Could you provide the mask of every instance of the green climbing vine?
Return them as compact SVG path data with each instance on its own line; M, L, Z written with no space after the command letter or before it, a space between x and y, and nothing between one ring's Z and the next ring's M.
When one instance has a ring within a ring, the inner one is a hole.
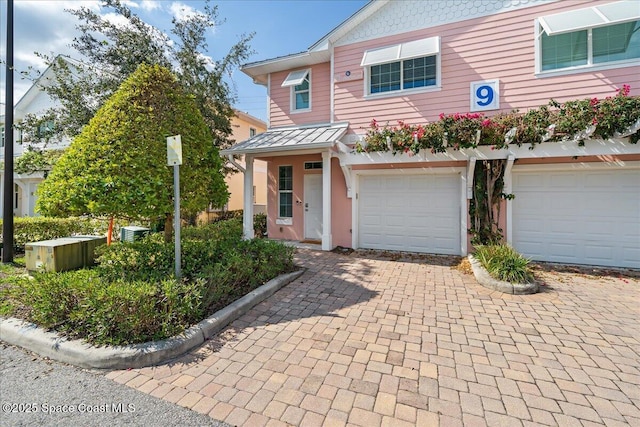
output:
M469 230L471 237L471 243L475 245L481 245L500 244L503 239L503 231L499 226L501 202L504 199L513 199L513 194L504 194L504 174L507 162L506 158L494 160L477 161L474 171L473 197L470 202L469 211L471 222Z

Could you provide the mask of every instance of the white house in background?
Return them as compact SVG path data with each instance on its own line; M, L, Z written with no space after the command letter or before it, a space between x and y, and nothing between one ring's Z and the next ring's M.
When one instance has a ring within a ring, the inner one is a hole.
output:
M14 123L18 123L29 114L41 114L55 105L54 100L42 89L52 84L55 78L52 68L48 67L15 105L14 114ZM43 171L31 174L14 174L14 198L13 207L15 216L35 216L36 189L45 177ZM14 161L24 153L29 147L42 148L42 144L38 142L37 138L30 138L22 135L19 130L14 130ZM0 132L2 136L0 142L0 161L2 165L0 172L0 179L4 182L4 144L8 142L4 140L5 115L0 117ZM67 147L71 142L67 137L60 140L50 140L46 147L47 150L60 149ZM0 199L4 201L4 184L0 188ZM2 215L4 207L1 203L0 208L0 215Z

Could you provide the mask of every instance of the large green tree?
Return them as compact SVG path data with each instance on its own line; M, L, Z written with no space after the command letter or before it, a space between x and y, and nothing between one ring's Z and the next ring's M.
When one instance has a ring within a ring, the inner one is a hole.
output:
M230 144L233 91L225 76L229 77L234 70L251 55L249 44L253 34L241 34L236 44L219 60L210 59L206 33L225 22L219 18L217 6L211 6L207 1L203 9L173 18L170 32L166 33L143 21L120 0L103 0L99 12L86 7L66 11L78 18L79 36L74 39L72 46L82 61L61 58L56 55L40 55L55 73L56 79L42 88L59 104L41 115L27 117L23 124L23 131L42 141L63 136L75 137L119 86L141 64L161 65L171 70L184 90L192 96L213 136L213 144L223 148ZM56 126L47 128L47 132L38 132L42 125L53 121ZM39 74L35 72L30 76L36 78Z
M37 204L38 211L48 216L89 215L137 219L167 220L166 225L170 225L173 208L173 168L167 165L166 136L181 134L184 165L180 168L181 206L183 215L191 215L205 209L209 202L221 207L228 200L228 193L222 172L222 162L217 147L212 144L212 135L192 96L188 95L169 70L158 65L148 66L143 64L125 81L111 98L107 100L54 166L47 179L40 185ZM170 226L164 230L170 233Z

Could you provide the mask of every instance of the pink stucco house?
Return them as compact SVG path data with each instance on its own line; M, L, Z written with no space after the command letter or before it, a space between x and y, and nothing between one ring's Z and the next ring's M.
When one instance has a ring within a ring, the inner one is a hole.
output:
M640 3L636 1L470 0L393 1L383 0L370 2L303 53L246 64L241 70L267 89L269 130L223 151L224 155L243 155L247 166L244 177L245 188L252 188L252 164L256 159L268 162L268 232L270 239L318 240L326 251L337 246L465 255L472 249L467 235L473 171L476 160L508 158L505 186L516 198L505 202L501 220L506 240L519 251L536 260L640 268L640 144L631 144L628 138L586 141L583 147L572 141L537 144L534 151L525 146L494 150L487 146L412 156L382 152L360 153L353 148L362 139L373 118L380 123L402 121L415 124L438 120L438 115L479 111L488 116L517 109L521 111L547 104L551 98L560 101L612 95L625 84L631 85L631 95L640 95ZM245 237L252 237L252 215L245 215ZM244 210L251 213L252 200L245 199Z

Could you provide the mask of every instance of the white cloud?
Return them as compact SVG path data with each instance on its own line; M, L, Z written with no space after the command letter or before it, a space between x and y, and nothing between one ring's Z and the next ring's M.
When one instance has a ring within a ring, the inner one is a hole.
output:
M144 10L147 11L151 11L162 8L160 2L156 0L144 0L140 3L140 7Z
M105 20L118 27L125 27L130 25L128 20L124 16L111 12L107 13L101 15Z
M160 1L156 0L143 0L139 2L131 0L122 0L122 4L126 6L131 9L141 9L147 12L152 11L158 9L162 9L162 5Z
M191 16L199 14L202 15L202 12L198 11L192 7L183 3L173 2L170 6L169 11L179 20L183 20Z
M212 58L211 56L205 55L201 53L198 53L198 58L204 62L205 66L206 69L211 72L215 70L216 66L215 62Z

